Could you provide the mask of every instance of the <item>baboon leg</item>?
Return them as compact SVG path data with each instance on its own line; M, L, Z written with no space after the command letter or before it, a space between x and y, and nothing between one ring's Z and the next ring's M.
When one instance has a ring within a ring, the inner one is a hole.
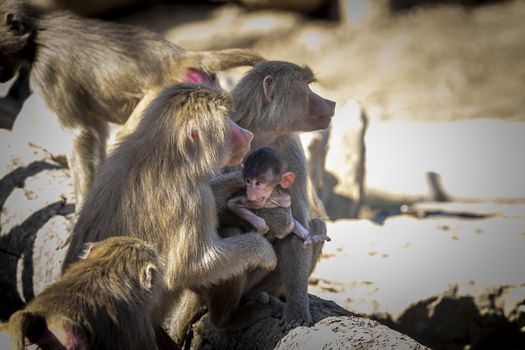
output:
M16 80L11 87L7 95L0 99L0 128L4 129L11 130L17 117L25 102L32 92L30 86L30 72L29 67L24 66L19 70L17 79Z
M119 129L117 133L116 140L119 141L123 139L123 138L134 130L135 130L143 115L144 111L154 99L158 94L159 91L155 90L149 90L135 108L126 123Z
M311 233L318 235L326 235L327 233L326 223L321 219L315 218L310 220L309 225L309 229ZM309 274L311 274L315 268L316 265L320 258L322 251L324 243L317 243L312 245L312 257Z
M159 350L160 349L169 349L176 350L181 349L166 332L162 327L158 326L155 327L155 332L156 344Z
M182 347L184 343L187 334L192 325L205 311L202 300L198 293L187 289L180 297L175 310L172 311L169 326L169 332L170 336L178 346Z
M213 324L222 329L233 331L244 328L263 318L270 316L274 313L272 306L267 297L262 299L258 294L254 293L242 297L243 292L249 282L245 275L235 277L222 284L220 288L215 288L209 293L207 302L209 311L210 318Z
M68 160L69 166L73 174L74 191L76 203L76 210L78 213L93 182L96 171L105 158L105 148L108 135L108 127L106 123L102 122L95 127L88 130L83 130L74 134L72 152Z
M310 270L310 266L305 266L307 263L312 261L312 245L304 246L302 240L295 235L290 235L284 239L279 240L274 244L281 247L276 251L283 252L277 256L280 263L278 267L282 283L286 293L287 302L285 308L282 323L288 329L303 325L310 325L312 321L309 308L307 289L307 282ZM294 251L294 254L285 253Z

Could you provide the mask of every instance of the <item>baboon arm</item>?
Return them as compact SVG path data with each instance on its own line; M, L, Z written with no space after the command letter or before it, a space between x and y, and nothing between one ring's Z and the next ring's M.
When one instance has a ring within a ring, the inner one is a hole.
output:
M249 208L243 207L240 201L242 197L236 197L231 199L227 203L228 209L241 218L249 223L254 227L258 227L261 221L264 221L264 219L258 216L253 212Z
M303 241L295 235L290 235L285 239L277 241L281 244L281 253L279 256L279 270L286 294L287 300L281 322L286 329L293 328L302 325L311 325L312 321L309 309L307 290L307 282L310 271L309 267L312 260L312 245L304 246Z
M105 152L106 140L109 133L108 126L106 122L99 122L92 129L76 133L73 131L73 146L72 151L68 158L69 166L73 173L74 182L74 189L76 200L76 210L78 213L81 207L94 179L96 171L104 160L106 155Z
M275 253L271 244L263 237L254 233L249 233L222 239L216 238L210 248L202 254L197 255L202 259L189 264L186 270L188 274L189 287L208 287L215 284L259 267L267 270L271 270L275 268L277 261ZM193 282L206 281L206 285L192 285Z
M210 181L210 185L214 194L218 212L221 212L225 209L228 198L234 193L245 187L244 180L241 170L236 170L223 174L217 175Z
M310 271L310 263L312 260L312 245L304 246L303 241L295 235L291 235L280 241L281 247L279 257L279 270L285 290L287 298L287 302L284 311L282 322L285 328L289 329L301 325L310 325L312 322L308 304L307 284ZM295 192L290 194L294 200L294 204L293 213L295 220L302 224L303 226L309 222L308 215L308 208L306 196L306 190L301 194L300 189L296 187Z
M24 67L19 70L17 79L11 87L7 95L0 99L0 128L11 130L24 103L31 94L32 92L29 84L30 76L29 68Z
M299 237L303 240L307 240L306 239L310 234L310 233L298 220L294 219L294 227L293 232Z

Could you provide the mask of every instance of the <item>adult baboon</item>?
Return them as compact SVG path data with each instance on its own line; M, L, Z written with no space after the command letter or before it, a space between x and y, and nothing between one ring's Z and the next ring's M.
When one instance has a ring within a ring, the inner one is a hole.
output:
M25 101L30 95L32 93L29 84L29 71L27 67L24 67L19 70L17 78L9 90L5 97L0 98L0 128L11 130L16 119Z
M323 98L310 90L309 83L314 81L314 75L309 68L282 61L269 61L257 65L245 75L232 91L236 109L232 119L255 134L251 149L267 146L280 150L288 164L288 169L296 174L295 182L290 188L290 194L293 199L292 208L293 217L312 232L326 235L326 224L319 218L310 219L309 199L314 198L308 191L308 175L304 152L296 132L320 130L328 127L335 110L335 102ZM291 328L302 324L307 325L312 322L308 306L307 285L308 276L313 270L320 255L322 246L317 244L304 248L300 239L293 234L284 239L275 241L274 246L278 259L278 268L273 271L249 293L254 295L263 290L277 296L285 295L286 301L282 322L285 328ZM207 299L214 301L209 308L211 318L217 325L227 327L240 320L250 322L250 315L260 311L242 310L251 313L244 315L235 315L246 285L244 278L237 278L210 290ZM228 197L243 184L242 174L237 168L212 180L212 184L220 213L219 217L222 225L229 225L232 219L231 214L224 210ZM193 311L199 303L199 295L187 293L184 300L174 316L178 323L171 325L170 333L175 340L180 343L193 316ZM267 217L260 209L259 214L268 222L272 221L270 209L266 209Z
M223 92L204 86L193 86L181 84L170 87L161 92L146 110L136 130L125 138L101 167L73 230L71 243L64 262L64 269L74 261L84 242L101 240L112 235L134 235L154 244L166 262L165 291L157 316L159 323L164 317L165 313L185 289L199 289L210 286L257 268L272 270L276 264L276 257L272 246L262 236L252 233L221 239L217 233L217 211L209 181L216 168L240 163L249 146L253 135L249 131L242 129L229 118L233 108L231 98Z
M154 246L134 237L113 237L101 242L90 244L80 260L70 267L61 278L47 288L26 306L24 310L18 311L10 317L8 329L13 350L21 350L30 344L36 344L41 349L73 349L78 350L101 349L157 349L155 330L155 326L152 320L152 313L162 292L164 268Z
M92 19L85 19L66 12L49 12L19 0L0 0L0 83L9 80L23 64L31 65L31 79L39 87L47 104L57 115L62 126L71 132L73 139L73 150L68 162L72 171L77 206L81 205L94 177L95 171L105 157L107 130L107 122L124 124L144 97L138 113L163 88L178 82L218 84L214 72L242 65L252 65L262 58L251 51L238 49L201 52L186 51L164 39L159 35L139 28Z

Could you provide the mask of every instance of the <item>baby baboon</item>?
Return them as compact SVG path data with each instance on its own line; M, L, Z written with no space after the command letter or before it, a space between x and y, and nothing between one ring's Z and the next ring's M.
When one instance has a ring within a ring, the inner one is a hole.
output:
M310 219L310 210L309 199L314 197L308 191L308 178L306 160L304 152L296 132L312 131L328 128L335 110L335 102L325 99L312 91L308 84L314 81L314 75L309 68L282 61L270 61L258 64L244 76L231 92L235 103L235 113L232 118L237 123L255 134L252 144L253 149L266 146L278 149L284 156L289 170L296 174L294 184L288 188L293 201L291 205L293 217L310 231L325 234L327 225L319 218ZM284 239L276 240L274 244L278 259L278 267L248 293L255 295L262 291L279 296L285 296L287 301L284 310L282 321L285 328L290 328L300 325L309 325L312 321L308 305L307 280L314 268L321 253L322 244L311 245L303 249L301 240L295 235L290 235ZM246 287L245 278L236 278L209 290L207 299L215 301L208 309L211 315L220 313L220 327L241 320L249 323L258 317L259 310L243 309L244 315L240 315L238 307ZM242 173L236 168L213 179L212 184L219 210L220 225L228 226L239 220L223 210L229 197L243 186ZM186 300L182 300L177 315L178 324L171 324L170 334L179 343L187 329L193 315L189 310L195 309L199 304L199 298L195 295L186 295ZM259 214L267 223L271 222L272 211L285 209L262 209ZM263 216L263 211L271 217Z
M166 261L165 290L161 305L157 310L159 323L164 317L172 303L186 289L197 289L210 286L259 267L268 270L275 268L276 258L272 245L263 237L253 232L224 239L217 235L217 212L213 195L209 182L216 169L228 165L239 164L248 150L253 134L241 128L231 120L232 100L227 94L210 87L180 84L164 89L145 111L137 128L121 142L101 167L73 230L71 243L65 259L64 269L75 260L84 242L103 240L110 235L135 235L155 245L161 256Z
M107 121L124 125L138 105L140 114L150 100L162 89L177 82L200 83L218 85L214 72L242 65L251 65L262 60L260 56L248 50L235 49L201 52L186 51L167 41L159 35L139 28L92 19L81 18L66 12L48 12L20 0L0 0L0 83L12 78L20 66L26 64L31 65L31 79L39 87L47 104L57 115L62 126L71 132L73 139L73 151L69 161L74 177L76 204L80 206L92 182L96 170L105 157L107 131ZM139 104L145 97L145 102Z
M61 278L42 292L22 310L15 313L10 317L8 328L13 350L23 350L27 345L36 344L41 349L73 349L78 350L101 349L157 349L154 325L152 321L152 312L162 293L164 267L154 247L137 238L131 237L114 237L97 243L89 244L81 260L71 265Z
M254 226L258 233L263 234L269 233L277 238L283 239L293 232L304 241L304 245L309 245L313 243L320 243L331 240L327 235L319 235L310 232L299 222L292 217L291 206L292 199L287 190L293 183L295 176L294 172L287 171L283 156L276 150L269 147L262 147L250 153L243 163L243 176L246 186L246 193L232 198L227 203L228 209ZM276 227L277 231L271 230L265 220L256 214L258 209L285 208L285 215L281 215L280 220L276 220L277 216L273 216L271 224Z
M32 93L29 84L29 76L30 74L27 67L23 67L18 71L18 76L5 97L0 98L0 128L4 129L11 130L16 119L25 101L30 95Z

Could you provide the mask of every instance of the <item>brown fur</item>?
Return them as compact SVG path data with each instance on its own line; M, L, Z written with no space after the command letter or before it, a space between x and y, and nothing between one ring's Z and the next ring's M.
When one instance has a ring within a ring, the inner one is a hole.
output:
M313 233L327 234L325 224L321 219L310 219L309 199L315 198L308 191L307 163L303 149L295 132L319 130L327 128L334 113L335 103L325 99L309 90L308 84L314 80L313 72L308 67L300 67L292 63L277 61L270 61L259 64L247 73L232 91L236 109L233 119L241 126L253 132L255 136L251 147L254 149L265 146L276 148L285 156L288 169L296 174L295 182L290 188L293 216ZM277 295L284 295L287 301L284 310L282 322L285 328L291 328L302 324L309 325L312 321L308 305L307 280L320 255L322 246L317 244L304 248L300 239L293 234L284 239L275 241L274 248L278 257L278 267L273 271L248 294L255 295L262 291ZM212 319L217 325L227 327L239 321L248 323L260 316L258 307L243 315L244 310L238 310L246 284L244 278L237 278L209 291L207 298L215 301L209 309ZM230 225L233 216L223 210L228 196L239 189L242 182L242 175L237 168L211 181L220 213L221 224ZM179 320L179 324L171 327L171 335L177 341L182 340L191 320ZM272 217L263 217L267 223L272 221ZM191 304L188 300L183 302L186 307ZM179 310L179 315L189 314ZM321 213L323 209L317 208L316 212ZM195 296L193 301L197 303Z
M214 73L218 71L244 65L252 65L262 60L260 56L248 50L235 49L195 52L187 51L167 41L159 35L136 27L79 17L67 12L47 12L20 0L0 0L0 83L9 80L23 64L31 65L31 80L38 85L47 104L57 115L62 126L71 132L73 139L73 153L68 160L74 176L76 203L80 207L93 180L96 170L105 158L107 131L107 121L124 125L138 105L139 109L134 115L141 115L146 103L162 89L176 82L200 82L218 86ZM133 129L137 122L133 117L129 129ZM139 104L144 97L147 102Z
M162 306L158 311L159 320L163 318L167 308L186 289L197 289L211 286L257 267L272 269L277 261L271 245L262 237L253 233L222 239L217 235L217 212L209 181L215 170L228 162L229 158L238 159L235 164L240 162L230 129L231 99L223 93L203 86L176 85L164 90L146 110L136 130L122 141L101 168L73 230L72 241L64 263L65 269L75 259L84 242L101 240L111 235L135 235L155 245L162 257L166 259L165 294L162 298Z
M9 331L13 350L24 350L24 344L38 344L41 349L65 349L69 350L92 349L157 349L154 326L151 318L153 310L162 291L163 265L153 246L137 238L127 237L115 237L90 245L87 257L73 264L61 278L42 292L23 310L11 315L9 322Z

